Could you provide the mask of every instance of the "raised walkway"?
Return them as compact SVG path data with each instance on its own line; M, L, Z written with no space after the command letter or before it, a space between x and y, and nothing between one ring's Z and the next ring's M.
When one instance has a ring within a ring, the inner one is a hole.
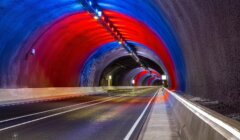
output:
M165 88L161 88L158 93L146 122L143 127L141 132L138 138L140 140L198 140L240 140L240 123L230 118L224 116L216 112L198 104L190 101L178 94Z
M166 101L166 96L164 96L162 91L159 91L159 92L156 98L148 119L148 123L144 126L141 134L138 139L145 140L180 140L180 138L178 132L178 128L174 118L173 119L173 114L171 109L169 105Z

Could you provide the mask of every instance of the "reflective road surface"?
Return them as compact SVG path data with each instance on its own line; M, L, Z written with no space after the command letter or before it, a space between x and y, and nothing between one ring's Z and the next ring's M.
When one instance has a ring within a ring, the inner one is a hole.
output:
M151 103L156 95L158 88L149 88L133 91L115 91L107 94L103 94L92 96L86 96L57 100L44 101L32 103L16 104L5 106L0 106L0 140L96 140L136 139L151 107Z

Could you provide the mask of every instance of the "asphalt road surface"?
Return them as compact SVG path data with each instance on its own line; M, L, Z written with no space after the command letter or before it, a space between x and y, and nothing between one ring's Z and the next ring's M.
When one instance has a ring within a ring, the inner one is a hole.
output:
M0 106L0 140L103 140L136 139L147 116L151 107L151 103L156 95L158 88L149 88L135 91L121 92L117 92L92 96L85 96L66 99L58 100L45 101L33 103L18 104L6 106Z

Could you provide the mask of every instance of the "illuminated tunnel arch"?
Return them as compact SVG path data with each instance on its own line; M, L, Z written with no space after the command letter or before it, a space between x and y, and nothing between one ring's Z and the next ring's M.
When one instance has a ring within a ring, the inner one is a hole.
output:
M176 88L178 80L175 71L176 70L173 63L173 62L169 53L166 47L162 42L157 36L157 35L152 32L148 27L140 23L139 25L139 21L132 20L131 18L127 17L124 15L120 15L117 13L115 13L107 11L106 13L110 18L111 20L111 17L115 17L119 20L113 20L120 31L121 32L123 32L123 34L126 38L128 40L134 41L144 45L148 47L158 55L163 62L167 70L170 77L171 83L173 88ZM124 23L121 22L125 21L124 22ZM134 26L134 28L131 27Z
M147 30L155 35L157 42L161 42L168 53L172 66L175 77L169 80L174 81L176 90L181 90L194 95L221 101L225 103L229 103L233 102L239 106L239 103L235 95L239 92L240 67L239 62L239 25L240 1L233 0L229 1L207 1L199 0L195 1L189 0L176 1L166 0L92 0L94 8L106 12L113 24L128 38L127 43L135 42L147 47L156 54L159 53L159 48L154 47L146 41L139 38L134 38L134 33L135 23L139 24L147 28L141 31ZM57 26L65 19L69 18L70 22L74 22L72 16L87 13L88 9L80 3L86 0L0 0L0 31L1 35L0 40L0 88L60 86L79 86L81 77L84 73L84 66L89 70L97 67L87 67L91 56L95 53L111 56L110 51L100 50L103 46L114 47L110 44L118 40L106 37L110 40L101 41L103 33L108 36L106 32L101 28L91 28L99 30L85 30L87 33L77 34L81 41L87 36L92 38L87 38L90 45L77 41L77 35L73 42L78 47L69 47L71 43L68 43L65 49L61 48L49 49L45 46L36 47L36 55L31 55L32 48L40 44L39 40L49 40L54 38L51 36L45 36L48 31ZM52 41L53 45L58 43L69 34L71 34L70 30L67 32L53 31L50 35L57 36L59 40ZM170 75L169 68L165 67L166 61L162 60L157 63L161 66L165 74ZM140 80L144 85L148 82L149 75L144 75ZM87 54L82 53L78 48L84 46L88 49ZM93 17L89 15L89 20L85 19L81 21L81 25L88 22L91 22ZM112 49L122 54L125 55L120 49ZM85 81L90 81L92 77L85 77ZM101 30L102 34L95 34ZM147 57L152 60L154 57ZM90 43L93 39L95 43ZM138 56L142 53L138 51ZM81 26L82 30L86 27ZM230 98L222 98L226 96ZM127 24L129 28L125 27Z
M132 82L130 81L134 80L135 81L134 85L136 86L141 85L143 84L139 83L138 74L142 72L143 71L147 71L145 69L141 67L136 67L138 68L133 69L125 75L124 80L125 85L132 85Z
M30 1L25 1L13 8L12 13L22 12L26 13L18 18L20 25L15 27L18 30L12 30L18 33L21 33L21 27L28 32L25 32L18 35L21 36L15 45L11 44L14 48L6 54L1 57L7 58L8 65L13 65L16 59L18 63L13 67L21 68L20 72L12 71L13 74L17 74L15 80L11 80L8 76L1 78L1 85L10 85L15 83L16 85L33 87L44 86L78 86L79 82L79 77L88 57L105 44L116 41L115 39L88 13L83 8L78 2L62 0L58 2L51 2L46 5L47 1ZM184 71L184 63L180 49L176 40L170 28L165 21L161 14L156 15L152 13L155 8L147 7L143 4L131 3L126 6L125 2L117 3L111 1L103 0L101 1L96 1L102 9L104 13L117 28L126 40L136 42L145 46L154 52L161 60L170 78L171 87L175 89L180 89L184 90L185 86ZM26 22L29 17L35 17L39 16L38 21L40 23L31 24L30 21ZM24 8L30 5L39 10L37 14L37 12L30 13L30 8ZM144 10L149 11L142 15L135 9L140 7ZM30 50L34 48L37 54L33 56L29 55ZM2 68L1 73L5 73L10 70ZM10 37L0 42L10 41ZM6 18L6 21L14 20L14 15L10 20ZM119 9L119 4L123 4L124 6ZM150 5L153 4L149 1L145 1ZM27 25L22 25L25 21ZM46 14L42 14L44 10ZM1 62L1 66L5 65ZM16 54L11 56L14 52ZM36 4L38 2L41 4ZM28 24L32 26L27 26Z
M39 66L36 70L36 72L32 71L33 75L31 77L40 73L44 73L41 78L46 77L46 79L40 83L49 83L54 86L71 86L75 84L77 80L78 74L87 57L99 47L103 44L114 41L110 34L104 29L86 12L76 13L67 17L65 17L57 23L42 36L37 41L32 47L39 53L33 58L37 59L32 61L31 67L37 66L35 62L40 61ZM134 41L143 44L148 47L152 50L159 55L165 66L168 72L173 88L176 88L177 81L176 76L174 70L175 70L174 65L167 51L162 43L147 27L136 21L123 15L109 11L104 12L105 14L114 17L118 17L119 21L123 21L127 24L123 28L117 26L119 24L116 20L116 25L120 32L123 32L124 37L128 40ZM130 28L132 24L135 26L134 30ZM62 64L66 64L66 67L62 67ZM28 80L32 83L34 81ZM53 71L58 73L54 74ZM139 36L135 36L136 33ZM51 59L47 58L51 56ZM54 68L50 67L54 65Z
M156 78L149 84L152 86L163 84L162 81L162 79L160 78Z
M118 42L111 42L102 46L88 57L88 58L82 69L80 76L79 85L82 86L98 86L101 74L103 71L103 69L113 61L119 57L121 57L127 55L128 55L125 49L121 47L120 46ZM110 54L113 53L115 54Z
M143 80L142 82L144 76L148 75L149 78L150 76L151 81L150 80L147 84L148 86L153 85L153 84L152 80L153 81L157 79L161 79L161 74L156 71L152 69L149 71L148 71L144 69L142 70L134 77L135 81L135 86L139 86L144 85Z
M142 67L137 67L133 69L126 74L123 81L124 84L122 85L126 85L143 86L147 86L147 84L143 82L146 79L144 78L148 78L153 77L154 79L159 78L157 79L161 79L161 75L160 73L164 74L163 73L165 72L161 71L157 72L157 71L151 68L148 69L150 70L146 70ZM132 80L134 80L134 84L133 85Z
M80 13L74 13L74 14L64 18L57 23L42 36L37 41L32 48L35 48L37 53L36 56L32 57L29 65L36 71L32 71L32 78L38 73L43 73L42 77L38 76L40 78L44 78L44 81L39 81L42 83L50 82L51 85L56 86L74 86L78 80L79 71L84 64L87 57L99 47L103 44L114 41L110 34L103 29L88 13L84 12ZM36 62L40 62L37 68L36 68ZM34 81L31 81L32 84Z
M135 86L138 86L142 84L139 82L142 77L147 74L148 74L150 73L146 70L143 70L137 74L134 78L135 82Z
M0 87L13 87L32 86L30 85L22 85L22 81L19 76L23 71L26 55L28 49L24 47L26 42L33 37L33 32L46 25L50 24L57 19L67 14L75 11L79 11L83 10L81 5L73 1L67 1L63 0L59 1L37 0L33 1L31 0L27 0L16 2L6 0L2 0L0 3L1 10L0 33L5 36L0 38L0 61L1 59L0 66Z
M124 48L116 42L112 42L102 46L98 49L90 56L88 58L82 70L80 77L80 86L97 86L99 85L100 77L102 76L100 76L103 72L105 67L109 65L117 59L126 56L130 56ZM165 74L167 72L166 71L161 61L154 52L153 52L146 47L140 44L133 42L129 42L129 43L137 48L135 48L137 53L140 57L149 58L151 58L152 63L156 63L155 69L160 70L160 74L163 70ZM121 85L130 85L129 80L133 78L134 74L130 72L125 74L126 79L125 79L121 82ZM149 61L145 63L151 63ZM154 66L149 66L152 67Z
M185 62L183 58L182 51L179 45L179 43L176 37L177 37L170 24L168 24L168 21L164 14L164 13L157 3L156 5L156 1L148 0L143 2L142 0L127 1L123 1L119 2L120 1L104 0L98 0L98 3L103 9L107 9L122 13L131 17L143 23L149 28L157 34L159 38L161 38L163 42L169 51L171 58L174 63L176 70L175 72L177 76L179 89L184 90L185 90L185 79L186 77Z

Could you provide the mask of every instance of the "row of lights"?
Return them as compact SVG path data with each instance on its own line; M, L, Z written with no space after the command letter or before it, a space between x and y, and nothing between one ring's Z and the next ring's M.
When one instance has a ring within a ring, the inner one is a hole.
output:
M103 25L114 37L118 42L118 43L122 45L125 42L121 35L116 29L113 25L107 18L107 17L103 15L103 12L99 9L101 8L97 9L99 8L94 8L94 5L92 1L90 0L89 0L85 6L89 13L93 15L93 17L95 20L99 20L99 23ZM96 4L95 7L97 7Z
M91 0L80 0L81 3L85 8L93 17L96 20L108 31L112 34L116 41L125 48L135 61L140 64L140 66L144 67L146 70L150 70L140 61L140 59L137 55L128 44L125 39L124 39L120 33L108 19L96 4Z
M135 51L132 50L132 49L125 40L120 33L108 19L96 4L91 0L80 0L82 4L85 8L93 17L96 20L108 31L112 34L116 41L125 48L135 61L142 67L147 70L151 73L151 71L145 64L141 62L139 57L138 56ZM153 76L155 75L150 74Z

